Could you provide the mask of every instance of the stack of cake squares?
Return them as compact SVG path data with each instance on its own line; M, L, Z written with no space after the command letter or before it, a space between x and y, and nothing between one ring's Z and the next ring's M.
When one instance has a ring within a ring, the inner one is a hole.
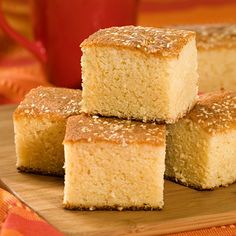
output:
M38 88L31 91L17 109L14 114L15 137L17 156L17 166L20 171L63 176L65 170L64 206L68 209L93 210L99 209L108 210L154 210L163 208L164 177L197 189L211 189L221 186L225 186L236 181L236 129L236 92L217 92L198 96L197 50L194 32L185 30L132 26L124 26L99 30L84 41L81 46L83 52L82 63L83 92L76 90L56 88Z
M65 186L64 203L66 208L91 209L116 209L120 210L127 209L135 210L140 209L148 210L161 209L164 204L163 198L165 165L166 133L165 123L171 124L175 122L192 108L196 104L198 90L197 55L194 32L172 29L162 29L127 26L125 27L117 27L101 30L92 35L82 43L82 71L83 85L81 109L85 114L69 118L64 142L65 148Z

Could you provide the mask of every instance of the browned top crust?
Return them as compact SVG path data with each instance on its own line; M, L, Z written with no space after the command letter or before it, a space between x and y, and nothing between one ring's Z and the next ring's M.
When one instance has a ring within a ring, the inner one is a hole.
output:
M138 50L147 54L153 54L157 56L167 58L178 57L182 49L190 40L195 38L195 33L188 31L176 29L169 29L148 27L134 26L124 26L122 27L113 27L105 29L100 30L90 36L82 42L81 47L100 46L104 46L119 47Z
M102 141L116 143L124 145L135 143L144 143L153 145L157 146L165 144L165 125L158 125L154 123L145 123L134 121L117 119L115 118L109 118L94 116L88 116L84 114L79 115L70 117L67 122L66 133L64 143L77 142L91 142Z
M41 86L31 90L31 91L26 95L24 99L17 108L14 113L14 118L21 116L35 117L49 115L51 116L65 118L72 115L79 114L80 108L79 104L81 100L81 90L70 89L50 87L43 87Z
M175 28L187 30L191 30L196 32L196 36L197 46L198 50L205 50L222 48L226 48L230 49L236 47L236 25L234 24L206 24L204 25L185 25L175 26Z
M200 96L200 99L192 110L186 117L197 123L206 131L211 134L222 132L227 132L227 131L235 128L236 122L236 92L216 92L212 93L209 93L205 95Z

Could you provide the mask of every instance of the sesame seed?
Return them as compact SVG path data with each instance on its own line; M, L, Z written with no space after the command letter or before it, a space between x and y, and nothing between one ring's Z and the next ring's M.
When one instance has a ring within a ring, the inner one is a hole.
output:
M96 208L92 206L90 207L89 208L90 211L94 211L95 209Z
M123 209L123 207L119 206L117 208L118 211L122 211Z

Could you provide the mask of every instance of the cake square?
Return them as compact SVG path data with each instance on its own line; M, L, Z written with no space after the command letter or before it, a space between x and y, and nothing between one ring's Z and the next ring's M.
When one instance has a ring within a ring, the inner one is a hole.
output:
M64 142L65 154L65 175L64 206L68 209L93 210L150 210L161 209L163 206L163 199L165 159L165 126L152 123L145 124L140 122L131 121L112 118L100 118L97 116L90 117L81 113L81 115L70 117L67 122L66 133Z
M17 161L16 167L21 171L42 174L61 176L65 175L63 167L64 163L64 151L62 143L64 138L66 126L66 121L69 116L79 114L81 97L81 91L71 89L44 87L41 86L31 90L20 104L15 111L13 116L14 124L15 138Z
M92 114L99 114L105 116L113 116L121 118L132 118L137 120L150 121L156 121L172 123L185 114L196 102L198 88L197 59L197 51L195 43L195 33L181 30L135 26L125 26L123 27L114 27L100 30L92 35L81 44L83 54L81 58L83 87L81 108L85 113Z
M166 168L165 176L170 179L174 180L188 186L198 189L213 189L222 186L226 186L236 181L236 96L236 92L215 92L203 95L202 95L193 110L185 117L181 119L176 123L168 126Z
M236 58L236 24L204 24L202 25L192 25L178 26L178 28L195 31L196 33L196 40L198 52L198 61L199 83L199 92L207 92L218 91L221 89L236 91L236 68L235 64Z

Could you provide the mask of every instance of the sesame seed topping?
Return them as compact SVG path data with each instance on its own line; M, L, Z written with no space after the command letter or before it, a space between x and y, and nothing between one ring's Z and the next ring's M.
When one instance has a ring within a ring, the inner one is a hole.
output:
M213 92L200 96L200 99L192 110L186 117L196 122L204 128L208 132L214 134L214 133L227 131L236 125L236 92Z
M122 27L113 27L105 29L102 29L93 34L81 44L81 48L88 47L93 45L102 46L114 46L135 49L148 54L153 54L167 58L174 57L178 57L178 56L182 49L188 42L191 39L195 38L195 33L190 31L173 29L159 28L136 26L124 26Z
M197 45L198 49L203 50L205 50L217 48L235 48L236 46L236 24L205 24L201 25L185 25L173 27L175 28L187 30L192 30L196 32L196 37Z
M50 87L44 87L40 86L40 87L33 89L27 94L25 98L20 104L16 110L14 115L22 114L26 114L30 116L47 115L53 115L63 117L67 117L72 115L79 114L80 110L81 95L81 91L73 89L56 88Z
M165 126L154 123L146 123L145 125L141 122L136 121L124 120L113 118L97 117L80 114L82 115L73 116L68 119L65 141L75 141L84 140L89 142L104 141L110 142L117 143L124 147L125 147L132 143L147 143L153 145L163 145L165 141Z

